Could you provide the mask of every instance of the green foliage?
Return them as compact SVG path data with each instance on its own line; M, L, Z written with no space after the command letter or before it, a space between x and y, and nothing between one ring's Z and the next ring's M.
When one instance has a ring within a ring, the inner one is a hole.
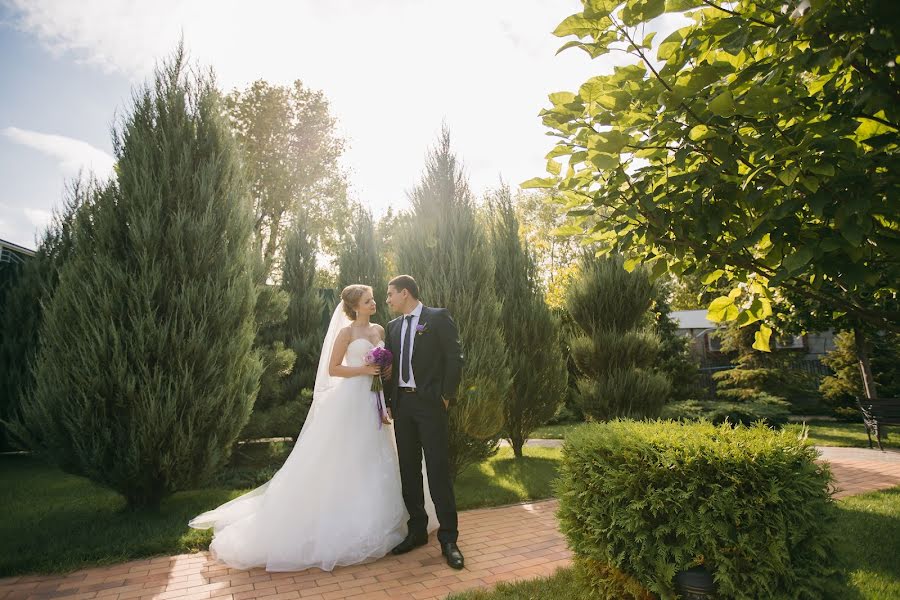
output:
M241 438L245 440L251 440L276 437L285 437L296 438L302 428L308 414L312 401L312 390L304 389L297 398L288 399L277 405L266 409L258 409L256 405L250 417L241 434Z
M822 589L833 575L831 476L828 468L816 462L816 450L795 436L758 425L750 427L700 423L617 421L580 427L566 438L558 487L560 525L577 557L626 575L660 598L674 598L673 577L680 571L702 563L714 572L719 598L822 598ZM589 576L607 578L603 571L595 569ZM610 585L608 581L596 581L596 587Z
M728 422L733 424L738 423L749 424L762 421L770 425L777 425L786 423L790 414L790 405L782 399L763 392L741 401L717 400L695 400L691 399L671 403L664 406L660 416L665 419L684 420L699 420L704 419L716 424Z
M291 373L296 361L296 355L293 350L286 348L283 340L289 296L286 292L273 285L261 285L258 290L256 309L257 332L254 347L260 357L263 367L260 383L260 388L254 407L254 412L276 406L283 401L284 382Z
M678 334L678 324L669 317L671 309L668 299L671 293L671 284L665 281L656 281L656 294L650 314L654 321L655 330L660 341L660 347L656 362L656 369L667 376L672 383L670 400L675 401L691 398L698 390L698 362L691 352L690 345L691 341L689 337Z
M623 259L617 256L600 258L585 255L580 264L580 272L567 292L567 305L572 319L581 331L570 342L572 357L581 375L578 384L580 402L586 413L599 420L626 416L633 417L656 416L670 394L671 383L667 376L653 369L660 349L659 336L646 324L648 311L652 305L655 289L646 271L638 268L630 273L623 268Z
M255 242L263 262L262 281L277 277L291 223L302 215L317 244L332 252L336 251L340 237L350 222L352 208L347 200L347 181L338 163L346 145L336 132L336 123L324 93L306 88L299 79L288 86L276 86L259 79L243 91L235 90L224 99L231 124L243 150L244 163L252 192L255 215Z
M468 465L483 460L494 452L503 427L504 400L509 394L511 376L501 326L501 303L495 290L494 263L485 227L476 217L473 197L464 174L450 146L449 132L445 128L435 149L430 153L422 179L411 194L412 214L401 225L394 238L397 272L411 274L418 282L423 302L431 306L446 307L457 323L462 342L465 362L457 403L450 412L450 460L452 473L457 474Z
M350 225L350 229L344 240L338 260L339 273L337 289L341 290L349 284L365 284L373 288L378 308L378 311L372 320L386 327L389 315L386 303L381 301L386 293L388 279L386 274L383 248L370 211L357 206L356 216Z
M226 463L232 446L249 415L259 386L260 362L252 351L256 294L252 210L242 174L238 147L222 117L222 105L211 76L188 72L182 48L156 71L155 82L135 92L133 104L113 136L118 178L93 191L93 198L78 210L72 234L74 250L60 270L57 289L44 311L35 366L35 388L21 404L21 417L12 430L35 454L67 471L87 477L124 495L130 508L157 508L164 497L207 479Z
M504 433L517 456L522 456L522 446L533 430L553 417L564 398L567 387L567 367L560 343L560 323L546 304L533 254L527 242L520 238L520 225L507 187L503 187L492 197L491 244L495 262L494 283L503 304L500 321L503 337L507 347L513 350L508 355L508 362L512 375L512 385L504 402Z
M306 218L300 217L295 220L287 237L281 286L289 298L284 334L285 347L295 353L295 363L283 385L282 396L287 401L298 399L302 389L313 389L319 357L327 321L323 323L322 313L328 310L316 286L316 244L306 225Z
M797 1L783 5L745 0L727 4L696 0L630 0L623 2L584 0L584 10L567 18L554 32L560 37L574 36L562 49L576 47L597 58L617 49L631 55L634 62L587 80L576 92L552 93L542 121L559 140L548 156L548 177L529 180L522 186L556 189L561 206L569 211L569 230L606 249L642 259L656 274L701 275L708 285L725 278L733 286L744 283L752 301L738 304L736 296L722 295L710 305L711 318L743 324L770 320L777 290L813 299L830 315L844 314L878 329L900 332L900 314L894 301L900 280L900 202L900 182L894 174L900 143L900 86L894 65L898 55L897 14L891 3L816 0L795 11ZM688 23L658 43L644 33L649 20L666 13L667 21ZM760 327L756 347L768 350L770 324Z
M777 350L767 353L756 350L754 343L759 323L743 328L731 323L723 332L722 351L736 353L735 368L714 373L713 378L716 382L716 397L728 404L753 402L761 409L781 407L782 411L793 408L795 412L804 413L819 410L815 376L792 367L798 359L790 350ZM743 413L753 416L757 410L748 407ZM786 416L772 415L777 421ZM732 407L722 406L722 410L731 411Z
M33 362L39 347L39 332L44 307L51 299L58 283L60 269L73 251L73 240L72 229L75 216L80 206L90 201L98 183L92 179L84 180L78 179L71 184L67 191L62 210L55 214L49 226L43 233L35 255L18 266L19 273L4 296L0 322L0 420L11 420L17 413L21 400L29 394L34 387ZM6 427L0 424L0 448L12 447L13 439L6 433Z
M835 349L829 352L822 360L835 374L824 377L819 390L832 407L851 407L857 415L856 398L865 398L855 345L854 332L840 332L835 337ZM869 338L872 343L871 366L874 375L876 391L880 398L900 398L900 336L892 334L876 335Z

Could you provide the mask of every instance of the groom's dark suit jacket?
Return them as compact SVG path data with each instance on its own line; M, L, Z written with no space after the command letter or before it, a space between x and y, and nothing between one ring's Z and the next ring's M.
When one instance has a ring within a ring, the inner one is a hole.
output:
M413 331L412 371L419 395L437 402L445 398L452 405L455 401L462 373L463 355L457 327L447 309L423 306L418 325L422 331ZM393 370L392 377L385 387L386 405L395 412L397 408L398 389L401 371L400 358L402 344L401 333L404 316L400 316L389 322L386 346L393 354Z

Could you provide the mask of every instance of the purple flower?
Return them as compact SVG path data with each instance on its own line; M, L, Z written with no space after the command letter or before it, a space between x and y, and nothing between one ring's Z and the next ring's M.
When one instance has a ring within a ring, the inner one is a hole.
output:
M378 346L368 352L365 358L367 363L372 365L376 365L383 368L391 365L393 358L392 353L384 347Z
M427 324L418 324L415 329L417 335L421 335L427 331Z

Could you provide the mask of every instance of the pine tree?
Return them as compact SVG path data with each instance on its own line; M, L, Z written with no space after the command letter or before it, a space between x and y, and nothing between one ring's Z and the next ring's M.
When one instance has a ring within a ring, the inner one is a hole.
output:
M467 466L493 454L502 433L504 400L508 395L511 382L505 347L500 327L501 305L494 288L494 266L484 225L477 220L473 198L466 179L451 150L449 133L445 127L435 149L430 152L422 179L411 194L412 214L399 228L394 239L397 272L412 275L418 282L423 304L447 308L458 325L465 361L457 403L450 412L450 452L451 470L454 476Z
M361 283L373 287L376 299L382 298L386 292L387 281L383 251L371 213L359 206L355 212L358 216L353 220L349 233L344 241L341 253L338 260L339 269L337 290L341 290L348 285ZM386 326L388 318L386 303L377 300L378 310L373 321Z
M286 380L283 393L286 401L298 400L303 389L313 389L323 335L323 311L327 310L316 286L316 244L306 225L305 219L301 216L295 220L287 237L281 288L290 296L285 327L285 346L296 354L291 375Z
M653 369L660 347L659 337L645 322L654 297L654 287L647 272L640 268L628 273L620 256L598 258L586 254L580 262L580 272L567 292L567 306L574 321L580 328L582 334L571 341L572 356L582 376L578 381L580 400L586 413L599 420L626 417L636 418L657 416L669 395L671 383L667 377Z
M533 254L520 236L520 225L511 200L509 188L504 186L494 197L491 226L492 249L495 260L495 287L503 302L500 322L506 346L510 349L508 358L512 376L512 384L504 403L505 415L504 435L509 441L516 457L522 457L522 448L529 434L552 417L564 399L567 385L567 368L559 340L560 325L545 302Z
M669 378L672 383L669 401L679 401L695 397L700 388L697 384L699 363L693 357L690 350L690 338L678 334L678 325L669 316L672 309L669 303L671 292L671 281L662 280L656 282L656 292L650 314L654 328L660 340L660 348L655 368Z
M61 269L57 291L47 306L40 332L41 347L35 361L35 389L22 404L22 417L13 430L34 452L67 471L83 475L124 495L130 508L156 508L165 495L201 484L227 462L233 444L250 413L259 384L260 362L252 350L256 291L251 240L253 225L248 189L242 177L238 148L222 116L223 109L211 75L189 71L181 48L157 69L154 82L135 92L132 107L113 134L118 178L96 191L90 204L79 210L75 221L73 254Z

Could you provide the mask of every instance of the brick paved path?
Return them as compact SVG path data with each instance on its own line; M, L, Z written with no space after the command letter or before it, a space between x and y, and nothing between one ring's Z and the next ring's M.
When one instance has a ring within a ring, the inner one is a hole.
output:
M246 571L230 569L211 560L207 553L192 554L133 561L112 567L84 569L67 575L29 576L0 579L0 600L173 600L288 600L373 599L420 600L445 597L450 592L550 574L559 567L568 565L571 556L553 518L558 502L549 500L500 508L466 511L460 514L461 547L466 557L466 570L456 572L445 565L433 536L431 544L401 557L387 557L369 564L340 568L330 573L315 569L290 573L268 573L261 569ZM900 453L846 448L820 448L824 460L828 460L837 479L838 497L900 485Z

